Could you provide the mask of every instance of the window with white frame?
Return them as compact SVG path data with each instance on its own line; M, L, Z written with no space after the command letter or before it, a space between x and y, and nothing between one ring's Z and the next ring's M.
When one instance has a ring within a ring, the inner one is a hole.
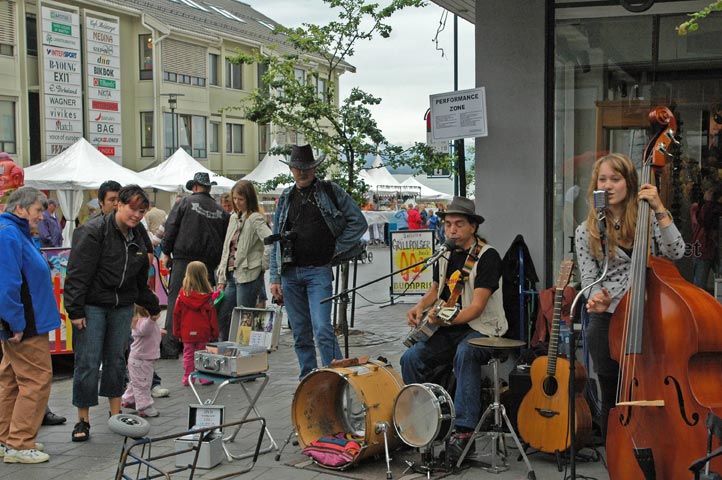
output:
M0 100L0 150L10 154L17 154L16 131L15 102L11 101Z
M240 64L235 64L231 63L227 58L225 63L226 71L226 88L229 88L241 90L243 88L242 79L242 69Z
M154 144L154 138L153 111L147 112L140 112L140 122L141 154L142 157L153 157L155 153Z
M244 129L242 124L238 124L228 123L226 126L226 153L233 153L240 154L244 152L243 138L243 133Z
M150 80L153 76L153 49L152 36L149 34L139 35L139 67L140 71L139 76L139 80Z
M326 97L327 91L326 92L327 84L326 79L322 79L320 77L317 81L317 92L320 100L326 101Z
M208 84L210 85L219 86L219 55L217 54L209 53L208 64Z
M305 83L305 71L302 69L298 68L294 68L294 76L300 85L304 85Z
M210 122L209 135L209 151L212 153L217 153L221 150L219 148L220 146L220 122Z

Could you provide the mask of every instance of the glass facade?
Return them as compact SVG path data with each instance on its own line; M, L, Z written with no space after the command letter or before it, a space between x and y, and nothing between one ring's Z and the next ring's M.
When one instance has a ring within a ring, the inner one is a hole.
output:
M589 211L587 196L592 166L597 157L609 152L625 153L641 169L643 149L654 133L650 128L648 113L656 106L668 106L677 118L681 148L676 155L669 157L661 178L660 189L663 202L672 213L687 242L691 239L690 204L699 200L703 189L714 188L718 199L722 194L722 182L717 170L722 167L722 149L720 133L722 129L722 49L717 39L722 32L722 15L716 14L702 22L699 31L681 37L674 27L687 19L687 11L661 15L619 15L619 9L610 7L608 16L598 6L593 9L574 8L575 18L563 8L557 8L554 67L555 83L554 103L553 186L553 265L559 265L573 248L572 241L575 227L584 221ZM689 259L678 262L683 275L689 278ZM687 248L691 256L695 249Z

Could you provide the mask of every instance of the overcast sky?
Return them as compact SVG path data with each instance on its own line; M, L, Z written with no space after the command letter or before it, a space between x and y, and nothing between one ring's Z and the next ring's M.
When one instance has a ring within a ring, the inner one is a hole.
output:
M434 40L444 9L428 1L429 6L418 9L405 9L393 16L390 22L393 28L390 38L376 38L372 41L358 44L355 55L346 60L357 68L357 73L346 73L341 76L341 95L344 99L352 87L358 87L384 100L373 111L375 117L387 139L393 143L406 145L415 141L426 142L424 114L429 106L429 94L453 91L453 14L448 15L445 28L439 36L439 46L445 52L437 51ZM303 23L325 24L330 20L337 18L322 0L242 0L257 10L286 27L296 27ZM474 60L473 25L459 17L459 90L474 88ZM382 5L387 5L388 1L376 0Z

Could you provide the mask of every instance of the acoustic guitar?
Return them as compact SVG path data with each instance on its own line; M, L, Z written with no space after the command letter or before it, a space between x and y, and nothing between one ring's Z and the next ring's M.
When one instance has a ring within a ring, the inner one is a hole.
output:
M463 290L454 288L460 278L461 274L457 269L449 278L447 283L451 293L450 297L447 301L441 300L433 307L428 309L420 322L406 337L402 343L409 348L419 342L425 342L439 329L439 324L431 324L428 319L431 311L443 322L451 322L458 315L459 309L457 303L459 297Z
M563 292L570 279L573 267L573 260L564 260L561 265L554 298L554 312L547 356L538 357L533 361L530 372L532 385L522 401L518 410L517 423L520 435L526 443L535 449L548 453L562 452L570 448L569 402L569 387L570 369L569 360L558 355L559 332ZM587 376L583 365L576 365L575 370L575 420L571 427L576 429L575 447L581 447L590 439L592 424L591 412L583 394Z

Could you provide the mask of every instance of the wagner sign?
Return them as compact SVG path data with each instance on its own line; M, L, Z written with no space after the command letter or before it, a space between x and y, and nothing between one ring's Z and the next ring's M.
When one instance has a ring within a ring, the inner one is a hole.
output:
M395 271L409 267L431 256L434 249L434 235L432 230L405 230L391 232L391 270ZM391 295L408 294L425 294L432 284L432 268L422 271L423 264L393 275L391 279Z

